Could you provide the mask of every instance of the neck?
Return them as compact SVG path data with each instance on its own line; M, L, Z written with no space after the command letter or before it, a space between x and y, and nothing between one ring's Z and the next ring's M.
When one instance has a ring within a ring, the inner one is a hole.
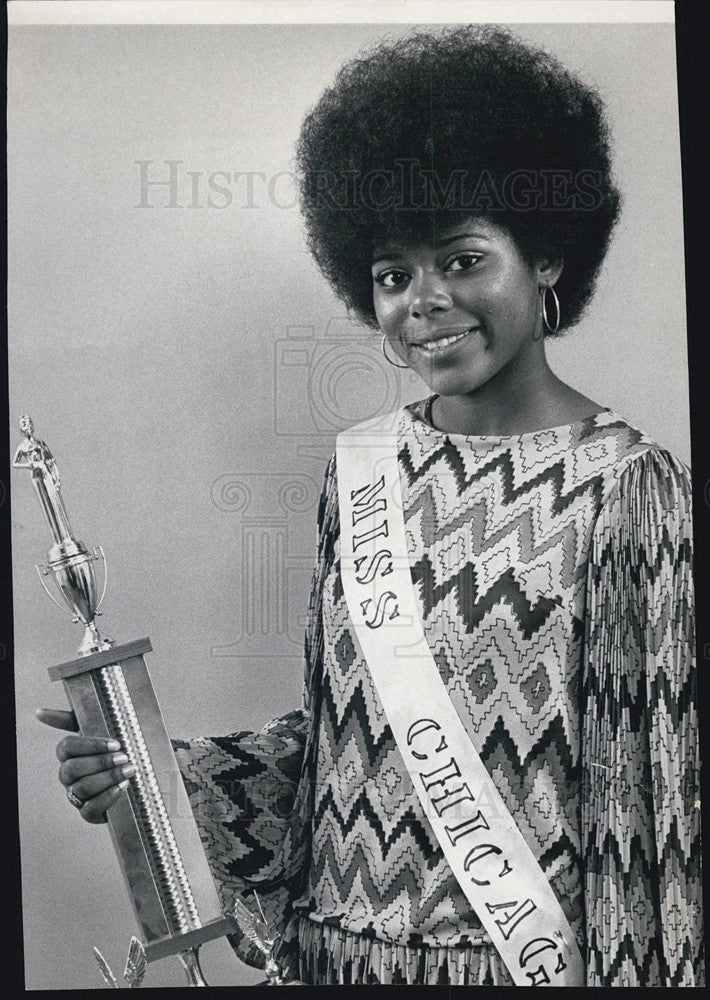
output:
M507 380L501 372L474 391L461 395L436 397L432 411L432 421L438 429L452 433L499 436L518 434L553 426L572 420L590 401L558 378L544 360L542 365L515 378L514 383Z

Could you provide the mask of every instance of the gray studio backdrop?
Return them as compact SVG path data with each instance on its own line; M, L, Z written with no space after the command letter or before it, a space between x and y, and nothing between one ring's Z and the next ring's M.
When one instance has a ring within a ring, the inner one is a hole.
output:
M9 57L10 337L11 420L28 411L58 460L65 500L77 535L89 545L103 544L110 567L103 627L122 642L149 635L155 649L148 661L169 731L177 737L257 728L300 704L303 619L314 552L316 504L325 465L339 427L426 394L419 381L384 365L377 336L350 323L306 252L289 173L300 120L344 61L382 36L404 34L403 25L197 27L29 27L11 29ZM599 85L608 104L625 209L587 318L548 353L557 372L595 400L616 409L689 462L686 342L674 40L672 25L524 25L514 29ZM27 475L17 471L12 481L17 708L26 980L30 989L100 986L90 946L97 944L120 974L134 922L106 829L83 824L56 781L55 734L34 721L35 706L65 707L63 691L48 681L46 667L72 658L81 634L42 594L32 564L45 558L50 539ZM253 983L263 976L239 964L224 940L203 948L204 971L212 985ZM182 972L175 958L150 966L145 985L182 985Z

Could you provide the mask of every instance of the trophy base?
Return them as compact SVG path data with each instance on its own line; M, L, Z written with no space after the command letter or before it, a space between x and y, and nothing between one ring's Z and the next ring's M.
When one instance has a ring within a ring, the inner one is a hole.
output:
M255 984L255 986L260 987L264 986L269 987L277 985L280 986L307 985L307 984L301 981L295 980L290 980L284 981L277 983L272 982L268 980L265 980Z
M211 921L196 929L177 935L167 936L161 939L153 940L144 945L146 961L151 962L195 948L196 949L210 941L230 933L238 932L238 928L235 922L229 917L223 917Z

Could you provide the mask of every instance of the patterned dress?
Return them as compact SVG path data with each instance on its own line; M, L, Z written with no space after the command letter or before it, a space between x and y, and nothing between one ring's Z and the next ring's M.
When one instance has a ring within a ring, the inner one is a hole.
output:
M398 415L398 456L410 566L427 639L450 696L503 799L559 898L585 958L587 985L702 985L703 981L699 794L692 570L692 506L689 468L611 409L562 426L507 437L441 433L428 421L431 400L403 408ZM249 906L254 888L281 940L279 957L291 975L310 983L512 984L511 978L448 867L423 812L386 720L349 619L340 577L336 458L328 466L319 509L318 554L311 592L305 647L304 707L257 732L175 742L176 752L214 875L227 909L239 893ZM232 943L242 960L261 964L249 942L234 937Z

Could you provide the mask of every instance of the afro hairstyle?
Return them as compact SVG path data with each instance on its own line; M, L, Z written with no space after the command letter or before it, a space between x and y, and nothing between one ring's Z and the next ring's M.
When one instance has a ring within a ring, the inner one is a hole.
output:
M611 174L608 129L600 96L544 51L529 46L498 26L464 26L436 32L418 31L398 40L386 40L346 64L303 121L296 151L296 167L308 248L338 297L368 326L377 327L372 291L371 262L374 244L392 236L435 241L435 233L469 216L484 217L507 229L526 262L563 261L563 270L556 287L561 303L560 332L577 322L590 298L622 201Z

